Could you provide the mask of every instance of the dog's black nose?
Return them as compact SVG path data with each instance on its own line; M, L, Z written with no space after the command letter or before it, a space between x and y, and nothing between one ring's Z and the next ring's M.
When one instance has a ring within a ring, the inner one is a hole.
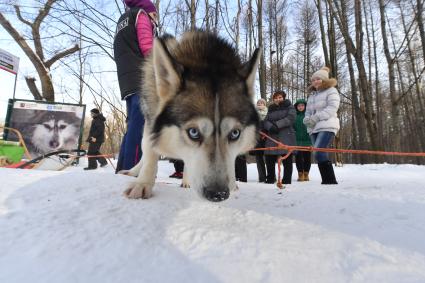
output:
M210 201L217 202L222 201L228 199L230 194L228 188L224 189L218 189L214 187L204 187L203 189L203 193L206 199L207 199Z
M49 144L51 148L55 148L59 146L59 142L55 140L51 140L49 143Z

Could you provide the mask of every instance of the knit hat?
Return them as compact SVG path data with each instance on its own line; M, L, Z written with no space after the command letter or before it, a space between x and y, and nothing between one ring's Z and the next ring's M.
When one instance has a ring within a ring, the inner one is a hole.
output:
M94 108L90 110L91 113L96 114L100 114L100 111L96 108Z
M262 98L258 99L256 104L259 104L257 103L261 102L265 105L267 105L266 100Z
M322 80L325 80L329 79L329 75L330 69L327 67L322 67L322 68L314 73L313 74L311 78L314 79L314 78L318 78Z
M136 7L142 8L146 13L157 12L157 10L154 4L149 0L124 0L126 6L131 8Z

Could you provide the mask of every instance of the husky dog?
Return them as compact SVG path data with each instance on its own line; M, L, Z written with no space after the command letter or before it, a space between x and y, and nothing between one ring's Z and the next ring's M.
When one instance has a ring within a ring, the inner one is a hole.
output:
M141 107L145 117L145 123L142 144L143 157L135 167L123 173L138 177L124 193L128 198L151 198L157 169L157 163L160 155L183 160L185 164L183 182L193 188L210 201L221 201L227 199L231 191L236 189L235 176L235 161L236 157L254 147L256 143L259 118L253 104L254 94L254 84L260 53L258 48L249 61L243 63L234 48L225 40L207 32L198 31L185 33L179 42L171 37L155 39L152 52L143 66L143 88L141 96Z
M38 155L63 149L72 149L77 148L81 121L74 113L70 112L35 110L27 110L15 109L13 112L11 127L18 129L22 133L25 142L31 155Z

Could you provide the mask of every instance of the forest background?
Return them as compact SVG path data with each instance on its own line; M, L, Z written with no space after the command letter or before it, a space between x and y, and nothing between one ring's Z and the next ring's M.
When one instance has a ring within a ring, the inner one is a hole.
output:
M337 148L421 152L425 152L425 100L423 87L425 66L425 31L423 21L423 0L251 0L220 1L216 0L153 0L159 10L159 34L167 33L179 37L184 31L201 28L221 35L234 45L245 61L257 46L263 46L263 54L258 71L257 86L257 97L269 100L272 92L279 89L285 90L292 102L308 96L307 88L312 73L324 65L330 67L332 76L338 80L338 89L342 98L339 113L341 129L334 144ZM17 98L73 103L82 103L100 108L107 116L107 141L103 149L109 153L117 153L125 127L125 107L120 98L113 53L113 41L117 19L124 11L124 5L121 0L32 0L10 1L0 0L0 48L21 57L21 64L17 79ZM420 158L367 156L363 155L337 155L337 161L347 163L377 163L382 162L423 164L425 160ZM8 97L12 97L14 77L1 71L0 119L4 119Z

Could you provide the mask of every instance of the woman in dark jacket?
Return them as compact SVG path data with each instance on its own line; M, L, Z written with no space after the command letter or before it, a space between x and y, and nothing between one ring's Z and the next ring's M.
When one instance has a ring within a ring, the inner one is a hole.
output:
M297 112L296 120L295 121L294 127L296 134L296 141L298 146L312 146L311 140L309 135L307 131L307 127L304 125L303 120L305 116L306 104L307 106L306 100L302 99L298 99L294 105ZM311 152L307 151L298 151L296 155L296 165L298 173L298 181L309 181L309 173L311 166Z
M267 115L264 121L264 128L268 133L269 136L278 141L284 144L293 146L296 145L295 132L293 126L296 115L295 109L290 100L286 99L286 93L283 91L276 91L273 95L273 104L269 106ZM287 154L287 150L265 150L267 172L266 183L273 183L276 181L275 166L276 161L279 156ZM293 159L291 153L287 159L283 160L284 174L282 181L283 184L291 184L293 165L292 166ZM267 138L265 146L268 147L274 147L277 145L271 140Z
M101 155L100 148L105 138L104 134L105 130L105 123L106 119L100 112L98 109L94 108L90 112L93 119L91 125L88 137L86 141L89 142L88 150L87 154L96 156ZM107 160L103 157L88 157L88 167L84 168L84 170L90 170L97 169L97 160L102 168L107 165Z

